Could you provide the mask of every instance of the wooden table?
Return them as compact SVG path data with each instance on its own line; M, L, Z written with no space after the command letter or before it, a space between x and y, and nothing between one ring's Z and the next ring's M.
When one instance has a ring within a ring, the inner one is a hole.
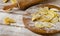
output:
M21 11L21 10L13 10L14 12L19 13L21 14L21 21L20 22L22 23L20 24L22 27L14 27L14 26L0 25L0 36L42 36L42 35L38 35L38 34L36 34L23 27L24 25L23 24L22 18L24 17L22 15L25 11ZM48 0L49 2L45 2L45 3L53 4L59 6L60 5L60 0L53 0L53 1L52 0ZM4 5L7 5L7 3L6 4L2 2L2 0L0 0L0 13L2 11L2 8ZM60 34L55 34L55 35L53 35L53 36L60 36ZM9 3L8 3L9 4ZM51 36L52 36L52 35Z

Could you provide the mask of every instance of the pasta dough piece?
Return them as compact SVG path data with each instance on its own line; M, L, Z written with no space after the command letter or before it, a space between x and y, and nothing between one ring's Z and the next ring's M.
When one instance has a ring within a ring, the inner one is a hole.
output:
M16 21L14 19L7 17L4 19L4 23L8 25L10 25L10 23L15 23Z
M47 22L51 20L53 17L54 19L54 15L55 16L53 12L49 12L47 15L43 15L40 20L40 21L44 21Z
M35 25L35 27L42 28L44 27L42 23L36 22Z
M10 0L3 0L4 3L6 3Z
M53 23L57 23L59 19L58 17L54 17L51 21Z
M52 8L49 10L56 11L58 12L60 10L53 8Z
M47 14L48 10L48 7L44 7L46 8L40 8L38 12L39 12L39 14L43 15Z
M53 25L52 24L54 23L47 22L43 22L43 26L47 28L51 28Z
M32 17L32 21L36 20L42 16L38 14L35 15L35 13Z
M15 0L11 0L12 4L14 4L18 2Z
M36 22L35 25L35 27L44 28L44 27L49 28L51 28L53 26L52 23L46 22Z

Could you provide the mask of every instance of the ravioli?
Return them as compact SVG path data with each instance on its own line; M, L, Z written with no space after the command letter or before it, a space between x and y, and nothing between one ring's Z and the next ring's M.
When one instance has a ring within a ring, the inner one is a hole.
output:
M44 27L49 28L53 26L52 24L54 23L44 22L36 22L35 25L36 27L41 28L46 28Z
M51 21L53 23L57 23L59 19L58 17L54 17Z
M38 12L32 14L32 21L37 20L35 22L35 26L38 27L43 28L44 27L51 28L53 25L54 24L60 21L60 18L58 13L56 12L60 11L54 8L53 10L52 8L50 9L47 7L43 7L45 8L40 8L38 11Z
M33 14L32 19L32 21L36 20L42 16L39 14Z

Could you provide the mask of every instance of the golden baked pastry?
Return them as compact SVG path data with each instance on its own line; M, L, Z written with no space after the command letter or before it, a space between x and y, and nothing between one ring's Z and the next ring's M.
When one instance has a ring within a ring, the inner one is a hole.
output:
M55 34L60 32L60 27L59 29L60 24L58 23L60 23L59 19L60 21L59 17L60 18L59 14L60 16L60 14L57 13L60 11L60 7L54 6L56 5L43 4L44 5L39 5L35 7L39 8L41 9L37 9L39 10L35 13L32 12L32 13L25 14L23 18L23 20L25 27L32 31L33 32L38 34L47 35ZM32 15L31 16L31 14L32 14ZM27 18L27 16L28 16L28 17ZM30 17L30 18L29 19L29 17Z
M7 10L11 8L18 7L20 9L24 10L31 6L35 5L41 2L45 1L47 0L10 0L13 2L11 3L15 3L10 5L4 6L3 10ZM7 9L7 7L8 7L8 8Z

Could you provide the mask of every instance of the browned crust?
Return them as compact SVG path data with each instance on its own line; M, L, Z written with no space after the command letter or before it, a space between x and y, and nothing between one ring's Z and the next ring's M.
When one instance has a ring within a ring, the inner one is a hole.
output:
M18 5L20 5L18 7L23 10L27 9L27 8L40 3L45 1L47 0L23 0L21 1L20 1Z
M6 10L16 7L20 8L18 9L24 10L32 6L40 3L40 2L47 1L45 0L16 0L19 2L14 4L8 5L3 7L3 10ZM19 6L17 6L17 5L18 5Z
M15 4L9 5L3 7L3 10L7 10L12 9L15 7L17 7L17 6L16 2Z
M41 29L34 27L29 26L29 22L28 24L29 20L30 20L32 19L23 17L23 21L26 28L27 28L33 32L35 32L35 33L44 35L49 34L47 35L58 33L60 32L60 29L59 31L55 30L52 30L47 33L46 30L42 29ZM53 5L43 4L45 5L40 5L36 7L45 7L54 8L58 8L56 9L60 10L60 7L58 7Z

